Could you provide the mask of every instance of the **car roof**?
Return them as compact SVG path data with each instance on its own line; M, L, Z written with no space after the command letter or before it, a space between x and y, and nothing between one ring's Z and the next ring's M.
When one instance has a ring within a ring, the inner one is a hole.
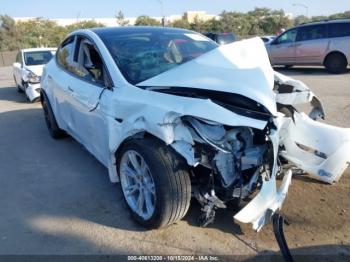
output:
M329 20L325 20L314 22L310 22L301 24L297 26L296 27L296 28L306 26L312 25L316 25L328 23L350 23L350 18L348 19L337 19Z
M192 31L178 28L154 26L127 26L123 27L104 27L88 29L100 36L103 35L115 34L136 33L147 33L166 32L170 32L195 33Z
M26 52L30 52L45 51L54 51L58 48L28 48L26 49L21 49L21 51L25 53Z

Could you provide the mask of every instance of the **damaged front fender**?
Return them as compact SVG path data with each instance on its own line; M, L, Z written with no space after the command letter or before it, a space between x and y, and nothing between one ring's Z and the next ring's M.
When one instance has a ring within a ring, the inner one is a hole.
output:
M312 109L310 113L309 112L309 117L315 120L320 118L325 119L325 112L322 104L319 98L315 96L315 94L302 82L288 77L277 72L274 72L275 83L275 87L274 89L276 93L276 103L283 105L287 105L294 106L302 104L310 103Z

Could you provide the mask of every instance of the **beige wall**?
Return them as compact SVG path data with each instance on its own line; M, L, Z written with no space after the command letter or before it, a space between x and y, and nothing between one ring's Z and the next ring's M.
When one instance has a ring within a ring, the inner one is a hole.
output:
M0 67L6 66L10 66L15 62L18 51L2 51L4 52L0 52Z

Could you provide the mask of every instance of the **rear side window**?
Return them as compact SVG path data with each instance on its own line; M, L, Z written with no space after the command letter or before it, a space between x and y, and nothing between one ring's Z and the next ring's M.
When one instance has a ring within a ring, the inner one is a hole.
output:
M322 24L323 25L314 25L310 26L300 27L299 30L297 38L297 41L302 41L315 40L320 39L327 38L327 36L326 25Z
M330 37L343 37L350 36L350 23L331 23L329 24L330 30Z

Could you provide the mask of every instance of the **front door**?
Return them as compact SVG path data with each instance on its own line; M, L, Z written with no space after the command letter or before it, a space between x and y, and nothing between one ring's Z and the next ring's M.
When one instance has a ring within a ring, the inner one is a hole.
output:
M286 65L290 64L293 65L295 61L295 50L296 52L295 45L296 37L297 33L297 29L292 29L280 35L275 41L274 41L269 45L267 47L268 52L270 60L272 65Z
M78 36L76 43L76 49L74 59L73 57L74 73L78 76L71 79L68 89L68 93L70 97L69 105L71 116L73 123L72 127L75 138L81 143L101 162L107 166L109 157L108 140L108 132L107 121L104 114L99 106L100 99L107 99L111 91L106 88L106 69L98 52L93 44L88 40L83 37Z

